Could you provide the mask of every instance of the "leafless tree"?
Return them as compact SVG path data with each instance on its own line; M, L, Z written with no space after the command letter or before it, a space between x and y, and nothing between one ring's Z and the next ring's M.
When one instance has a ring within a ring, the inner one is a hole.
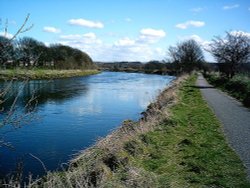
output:
M177 44L177 46L170 46L168 52L170 59L171 62L175 63L180 72L190 72L195 69L199 68L201 63L204 62L204 57L202 49L196 41L191 39Z
M29 79L25 78L19 86L18 91L14 96L11 96L11 92L13 85L14 80L5 80L3 85L3 83L2 82L3 87L0 87L0 112L5 114L3 119L1 119L0 124L0 128L8 124L13 126L14 128L19 127L20 123L23 122L27 121L30 117L28 118L29 115L31 115L32 108L31 105L36 99L35 94L35 90L34 93L27 102L24 108L28 109L27 110L25 114L20 114L16 111L17 103L19 97L23 87L28 83ZM30 14L28 14L20 27L17 31L11 38L7 38L8 32L8 21L7 19L4 28L4 36L0 38L0 53L1 57L0 59L4 61L0 63L4 63L12 58L13 48L13 41L17 38L19 34L24 33L30 30L33 26L33 24L27 27L28 19L29 21ZM5 142L5 140L0 135L0 147L6 146L9 147L12 145L9 143ZM10 106L6 112L5 106L4 104L12 97L11 104L8 106Z
M223 38L219 37L215 37L210 45L210 47L209 52L213 55L217 62L225 66L221 66L221 71L226 74L227 78L233 78L233 77L236 73L240 65L249 61L250 59L250 39L248 36L241 32L226 32L226 36Z

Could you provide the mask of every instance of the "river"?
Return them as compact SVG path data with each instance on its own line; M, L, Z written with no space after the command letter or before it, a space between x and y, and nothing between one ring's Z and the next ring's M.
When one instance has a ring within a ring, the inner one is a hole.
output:
M10 143L11 147L0 146L0 177L3 177L14 172L17 168L21 168L25 177L30 172L35 176L44 174L45 170L39 160L43 162L47 170L56 170L61 168L62 164L67 162L76 153L94 144L96 140L106 135L119 126L123 120L129 119L134 120L138 120L141 116L141 112L146 109L147 105L154 100L159 92L170 83L173 77L167 76L135 73L107 72L103 72L99 74L83 77L78 77L63 79L49 80L34 80L27 83L15 82L11 84L7 94L7 99L4 104L0 115L0 119L3 125L0 129L0 138L6 143ZM13 103L13 99L18 95L12 115L6 119ZM0 88L6 88L8 83L0 83ZM34 100L27 106L28 100L34 96Z

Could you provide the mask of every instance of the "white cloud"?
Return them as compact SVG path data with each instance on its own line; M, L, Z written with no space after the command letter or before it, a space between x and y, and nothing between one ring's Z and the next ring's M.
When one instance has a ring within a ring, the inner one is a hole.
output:
M87 53L96 61L148 61L153 59L160 60L164 59L165 53L164 49L151 46L151 44L155 43L165 36L167 34L163 30L159 30L146 28L147 29L141 29L137 37L133 38L127 37L122 37L111 43L103 43L94 33L76 34L65 35L61 35L59 43L77 48Z
M223 8L223 10L227 10L234 9L239 7L239 4L236 4L232 5L225 5Z
M133 39L126 37L119 40L114 43L115 44L110 47L111 50L110 50L106 53L111 55L109 56L115 61L123 61L121 60L130 61L148 61L153 59L160 60L164 59L165 54L165 50L161 48L157 47L152 47L151 44L154 43L158 42L161 38L165 37L166 35L165 31L149 28L145 28L140 30L139 36L137 38Z
M108 58L113 61L140 61L144 62L155 59L157 60L161 60L164 59L165 53L164 54L162 53L164 50L160 48L155 48L148 45L139 44L135 43L134 45L128 46L122 46L112 45L109 50L106 51L106 55L108 55Z
M104 26L105 25L101 22L97 21L93 21L80 18L81 19L71 19L67 22L71 25L75 25L82 26L90 28L103 28Z
M10 39L14 36L12 34L3 32L0 32L0 36L3 36L9 39Z
M205 40L199 36L194 34L195 35L186 36L182 37L178 37L180 41L181 40L187 40L192 39L194 40L199 44L205 49L209 50L210 47L209 46L212 42L213 41ZM250 33L242 31L231 31L230 34L235 35L241 34L242 35L246 36L250 38Z
M44 32L55 33L59 33L62 31L60 29L53 27L49 26L45 26L43 29Z
M60 37L61 39L72 40L76 40L81 38L83 36L79 34L71 34L69 35L61 35Z
M91 33L79 34L62 35L59 38L61 39L60 43L62 44L69 45L73 47L79 48L80 47L89 44L87 45L92 45L101 44L102 42L101 40L97 38L97 37L94 32L93 34L91 31Z
M212 41L205 40L203 39L199 36L194 34L194 35L187 36L181 37L178 38L181 40L186 40L193 39L194 40L199 44L205 49L208 49L209 45L211 42Z
M231 31L230 34L235 35L242 35L250 38L250 33L242 31Z
M155 37L159 38L157 37L161 38L166 36L166 33L162 30L158 30L150 28L145 28L147 29L142 29L140 32L141 35Z
M48 47L49 47L51 43L47 42L44 42L44 44Z
M119 40L114 43L116 46L133 46L135 44L135 40L133 40L127 37L124 38Z
M83 35L84 37L89 38L96 39L97 38L95 34L96 33L89 32L91 33L87 33Z
M193 12L197 13L203 11L203 8L199 7L195 8L189 10L192 12Z
M85 34L81 34L83 35L77 34L62 35L59 37L62 39L73 40L77 40L85 38L94 39L96 39L97 38L95 34L93 33L87 33Z
M165 31L160 29L159 30L150 28L143 28L145 29L141 29L140 32L139 38L136 40L140 43L155 43L159 41L160 39L165 37L166 35Z
M70 45L70 46L78 48L83 51L89 54L93 60L98 61L104 61L108 62L117 61L140 61L144 62L155 59L160 60L164 59L165 55L165 51L164 49L151 47L150 45L142 45L135 43L134 45L116 44L118 43L110 44L91 44L75 43L71 43L67 42L69 43L63 43L66 45Z
M205 25L205 22L201 21L196 21L190 20L188 21L187 21L183 23L177 24L176 27L180 29L187 29L189 27L201 27Z

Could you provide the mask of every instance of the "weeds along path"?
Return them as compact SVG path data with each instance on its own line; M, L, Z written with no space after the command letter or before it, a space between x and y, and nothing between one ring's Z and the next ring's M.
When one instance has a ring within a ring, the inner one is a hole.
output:
M208 104L212 109L217 117L223 125L223 129L227 139L229 143L239 156L242 161L247 169L248 180L250 180L250 110L242 106L242 104L236 100L222 92L216 89L209 85L202 75L199 75L197 82L197 87L200 88L202 94L204 98L208 103Z

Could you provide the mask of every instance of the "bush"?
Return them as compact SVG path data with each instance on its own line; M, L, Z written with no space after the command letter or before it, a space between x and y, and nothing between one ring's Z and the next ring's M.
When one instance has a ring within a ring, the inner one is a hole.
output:
M250 79L249 75L243 75L239 74L235 76L235 77L231 79L227 79L224 77L219 76L214 74L209 74L211 75L206 75L207 80L213 85L220 88L225 91L227 92L234 97L240 100L245 106L250 107Z

